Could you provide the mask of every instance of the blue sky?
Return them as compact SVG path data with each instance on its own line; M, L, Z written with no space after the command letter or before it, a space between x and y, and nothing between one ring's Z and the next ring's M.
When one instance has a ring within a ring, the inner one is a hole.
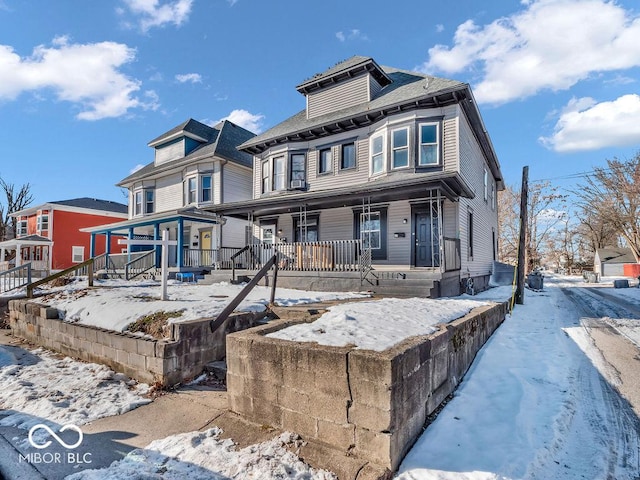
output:
M576 180L561 178L605 164L607 158L631 159L640 149L640 12L635 1L574 0L429 2L413 0L388 3L377 0L305 2L290 0L115 0L108 2L25 0L0 0L0 177L13 184L31 183L34 204L85 196L125 202L122 192L114 185L137 167L154 160L147 142L191 117L210 124L227 117L259 134L305 107L304 97L294 89L298 83L353 55L372 56L379 64L414 70L470 83L499 158L507 184L519 185L523 165L530 165L530 180L551 178L560 187L570 189Z

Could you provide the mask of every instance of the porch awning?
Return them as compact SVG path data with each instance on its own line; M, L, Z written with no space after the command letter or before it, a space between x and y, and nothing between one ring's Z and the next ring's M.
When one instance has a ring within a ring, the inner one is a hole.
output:
M254 200L217 205L207 208L210 212L232 217L245 218L249 213L258 216L281 214L296 211L303 205L308 209L320 210L325 209L361 205L364 197L369 199L371 203L376 203L401 200L411 200L429 197L431 192L438 191L445 197L452 201L456 201L459 197L474 198L475 194L460 175L455 172L421 173L408 172L410 173L397 173L363 184L318 191L294 193L290 192L276 192L269 196Z
M129 230L133 228L175 222L179 220L194 221L194 222L216 224L224 224L224 220L218 214L195 208L188 208L154 214L119 222L96 226L83 228L79 231L95 234L118 233L127 234Z
M45 237L37 235L31 235L22 237L5 241L0 243L0 248L7 250L15 250L18 246L22 247L31 246L48 246L52 245L52 241Z

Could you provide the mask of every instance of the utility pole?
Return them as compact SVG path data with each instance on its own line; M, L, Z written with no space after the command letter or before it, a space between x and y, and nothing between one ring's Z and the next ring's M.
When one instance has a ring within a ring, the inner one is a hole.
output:
M520 227L518 253L517 274L515 298L515 302L518 304L524 304L524 291L526 262L525 264L526 256L527 215L528 195L528 166L524 166L522 176L520 211Z

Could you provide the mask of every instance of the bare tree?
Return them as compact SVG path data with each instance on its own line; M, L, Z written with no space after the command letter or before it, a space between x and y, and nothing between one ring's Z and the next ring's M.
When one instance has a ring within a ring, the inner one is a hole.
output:
M10 215L27 207L33 201L33 197L30 191L30 183L24 184L17 189L14 184L8 183L0 177L0 188L4 193L5 201L4 205L0 204L0 241L9 239L9 236L15 236L16 230L16 223L15 218L9 216Z
M586 182L577 193L580 200L580 204L583 211L592 212L599 222L609 228L622 237L635 256L636 260L640 262L640 152L632 159L625 162L615 159L607 161L607 168L596 168L593 175L587 177Z
M609 217L601 217L598 212L585 205L578 204L579 211L578 215L580 220L576 228L577 233L581 241L583 248L582 256L587 257L592 261L597 249L613 246L620 246L619 235Z
M498 192L498 222L499 228L498 257L500 261L506 263L514 265L517 263L519 216L520 193L516 191L513 187L507 185L504 190Z

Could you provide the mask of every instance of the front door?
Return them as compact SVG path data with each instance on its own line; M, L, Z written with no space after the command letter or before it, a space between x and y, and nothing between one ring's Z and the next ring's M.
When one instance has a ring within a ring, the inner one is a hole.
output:
M415 213L414 220L415 232L415 267L435 267L439 266L439 247L438 243L439 235L437 224L433 223L431 213L427 211L420 211Z
M274 254L274 245L276 241L276 231L277 227L276 223L262 223L261 226L261 235L262 249L260 258L262 264L266 263Z

